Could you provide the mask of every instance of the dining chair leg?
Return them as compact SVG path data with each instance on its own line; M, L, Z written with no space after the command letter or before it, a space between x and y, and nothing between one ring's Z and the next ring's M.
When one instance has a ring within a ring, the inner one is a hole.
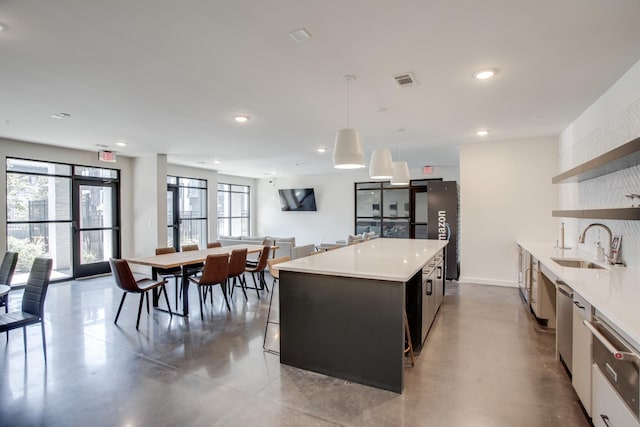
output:
M267 320L265 325L265 329L263 341L263 350L266 350L266 340L268 331L268 327L270 323L276 323L270 321L270 315L272 306L273 298L275 291L276 280L275 277L272 285L272 289L268 311Z
M230 310L230 305L227 297L227 293L225 288L221 283L221 287L223 294L228 310L229 312ZM213 288L212 289L213 291Z
M165 297L165 299L170 316L171 318L172 316L172 312L169 301L167 291L165 285L161 286L161 292L163 292Z
M244 274L238 276L238 280L245 299L246 301L248 298L246 292L246 286L244 282ZM234 286L235 284L236 278L234 278Z
M269 292L269 288L268 287L265 279L265 275L264 270L259 273L259 275L261 283L261 288L267 289L265 290L268 292Z
M260 298L259 289L256 281L255 274L254 272L251 273L253 282L254 283L254 287L258 296L258 298Z
M137 330L139 329L139 325L141 314L141 312L143 305L145 294L145 292L142 292L140 298L138 314L137 316L136 329Z
M24 348L25 356L27 353L27 338L26 327L27 326L23 327L23 334Z
M200 310L201 316L201 320L204 320L204 316L203 312L204 312L202 300L202 286L198 285L198 291Z
M114 324L117 324L118 319L126 297L127 293L125 292L124 291L119 306L116 317L115 316Z
M144 292L144 293L146 297L146 304L147 314L150 314L149 307L149 292Z
M47 361L47 354L46 343L45 330L44 319L41 320L42 337L42 341L44 356L45 364Z

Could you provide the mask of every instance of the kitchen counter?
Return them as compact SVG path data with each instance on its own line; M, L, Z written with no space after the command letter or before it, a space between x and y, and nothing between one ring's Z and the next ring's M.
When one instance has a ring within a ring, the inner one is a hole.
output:
M413 239L395 239L381 238L371 240L321 253L316 255L301 258L277 265L280 271L287 271L357 278L406 282L420 270L424 265L447 245L448 241Z
M422 312L423 294L433 295L435 278L427 287L423 286L423 267L438 255L443 256L448 241L400 239L376 239L279 264L280 359L281 363L335 377L400 393L403 387L405 324L411 329L411 319L418 319ZM443 280L444 269L437 266L440 273L439 280ZM421 336L416 332L412 332L412 338Z
M595 262L592 255L574 249L564 250L556 248L552 242L536 242L518 241L519 245L526 250L555 275L588 301L592 306L617 327L635 347L640 348L640 271L622 266L607 266L602 262ZM553 261L551 257L573 259L578 258L587 260L606 267L605 269L593 269L566 267L560 265Z

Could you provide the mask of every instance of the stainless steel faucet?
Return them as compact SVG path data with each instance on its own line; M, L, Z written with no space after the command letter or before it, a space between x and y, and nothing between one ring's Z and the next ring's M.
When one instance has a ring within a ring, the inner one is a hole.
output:
M578 238L578 243L584 243L587 231L591 228L597 226L602 228L608 233L609 241L607 248L608 248L608 253L604 254L606 259L609 264L614 264L613 258L611 256L611 252L613 236L610 228L603 224L599 223L592 223L585 228L581 233Z

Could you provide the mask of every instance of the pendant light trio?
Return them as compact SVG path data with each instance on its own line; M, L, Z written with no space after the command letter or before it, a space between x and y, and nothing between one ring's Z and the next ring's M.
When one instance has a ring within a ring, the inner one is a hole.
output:
M357 77L350 75L345 75L343 79L346 81L347 89L347 128L339 129L337 133L333 151L333 159L334 167L340 169L356 169L365 167L365 158L363 146L358 133L356 129L350 128L350 110L349 83ZM391 185L409 185L410 178L408 166L406 161L393 161L390 149L382 148L384 149L376 149L372 152L369 169L371 179L391 179Z

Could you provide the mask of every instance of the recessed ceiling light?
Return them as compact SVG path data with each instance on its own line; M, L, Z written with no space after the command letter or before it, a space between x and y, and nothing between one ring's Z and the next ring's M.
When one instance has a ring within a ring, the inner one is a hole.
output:
M319 153L324 153L328 150L324 147L320 147L315 150Z
M487 136L490 132L490 130L479 130L475 133L479 136L484 137L482 136Z
M51 118L59 119L63 119L71 117L72 116L68 113L56 113L51 115Z
M304 28L301 28L290 32L289 35L297 42L298 42L311 38L311 34Z
M236 122L243 123L247 122L249 120L249 116L243 115L236 115L232 117Z
M116 145L123 147L128 145L126 141L122 140L120 140L116 142Z
M222 162L219 160L213 160L213 163L215 164L219 164Z
M480 70L473 73L473 75L476 79L485 80L483 79L488 79L494 76L499 72L495 69L487 69L485 70Z

